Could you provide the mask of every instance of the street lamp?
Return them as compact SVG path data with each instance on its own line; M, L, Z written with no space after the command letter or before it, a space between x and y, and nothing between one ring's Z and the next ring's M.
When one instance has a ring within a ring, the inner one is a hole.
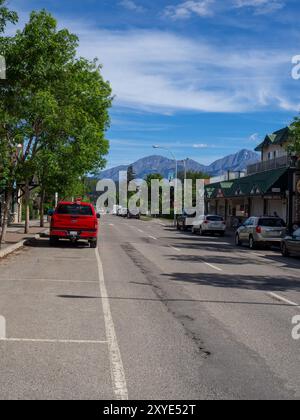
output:
M165 146L155 145L153 145L153 148L156 149L163 149L168 151L171 155L175 163L175 178L174 197L174 225L175 227L177 223L176 219L175 204L177 196L177 192L178 168L178 163L175 155L172 150Z

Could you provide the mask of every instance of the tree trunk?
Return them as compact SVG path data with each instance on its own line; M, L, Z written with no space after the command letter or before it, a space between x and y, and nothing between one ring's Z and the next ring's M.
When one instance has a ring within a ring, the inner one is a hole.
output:
M30 200L30 191L28 183L25 186L25 226L24 233L27 234L29 233L30 223L30 206L29 208Z
M3 243L5 243L7 229L9 216L10 208L12 201L12 196L13 194L12 189L9 188L6 192L5 195L5 200L3 213L2 224L0 240L0 248Z
M44 206L45 196L45 192L42 188L40 196L40 210L39 208L40 214L40 227L44 228Z

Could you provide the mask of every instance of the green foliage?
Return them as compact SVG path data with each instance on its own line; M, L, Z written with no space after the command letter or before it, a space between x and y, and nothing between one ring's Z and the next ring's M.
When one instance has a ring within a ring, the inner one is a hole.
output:
M6 186L16 181L19 185L35 179L47 194L58 192L60 196L73 195L82 190L82 178L88 173L96 172L105 165L104 157L108 152L108 142L105 138L105 131L109 125L109 117L108 110L112 101L110 85L101 77L101 69L96 60L92 61L76 57L76 49L78 45L78 39L66 29L58 30L56 20L44 10L40 12L32 12L28 24L11 39L5 41L5 55L7 63L7 82L0 87L0 157L1 183ZM19 156L15 156L18 144L22 145L23 151Z
M0 32L1 34L4 30L7 23L7 22L16 23L18 19L17 13L13 11L11 11L6 7L7 3L7 1L5 0L0 0Z
M289 153L294 154L295 154L300 157L300 118L298 117L296 117L291 127L292 127L291 141L288 144L287 148Z

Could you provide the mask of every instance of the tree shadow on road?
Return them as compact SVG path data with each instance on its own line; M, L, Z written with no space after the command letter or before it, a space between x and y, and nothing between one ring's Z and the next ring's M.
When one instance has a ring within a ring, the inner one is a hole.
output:
M174 281L185 283L192 283L201 286L205 286L221 288L227 288L250 290L273 291L300 291L300 280L293 278L294 277L281 276L274 278L269 276L243 275L234 275L215 273L178 273L174 273L166 274L162 274L162 276Z

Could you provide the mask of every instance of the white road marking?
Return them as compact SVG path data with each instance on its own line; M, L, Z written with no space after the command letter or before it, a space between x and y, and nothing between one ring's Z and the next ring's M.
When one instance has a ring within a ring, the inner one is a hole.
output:
M289 305L299 307L300 305L285 298L275 293L271 292L269 292L268 295L269 295L276 299L277 300L281 301L282 302L289 304Z
M6 337L6 320L4 316L0 316L0 340L5 339Z
M128 393L124 369L123 365L120 351L115 330L114 324L112 316L106 287L104 277L103 267L98 248L95 251L98 266L99 280L100 290L106 330L106 335L108 343L110 360L111 374L114 391L117 400L128 400Z
M224 271L222 269L216 266L206 262L203 263L208 266L209 266L209 267L218 271Z
M72 344L105 344L109 343L107 341L89 340L78 340L58 339L37 339L17 338L7 338L3 337L5 338L0 338L0 341L13 342L43 343L52 343L57 344L55 343Z
M169 247L171 248L178 252L181 252L181 249L171 246Z
M150 235L148 237L154 240L159 240L155 237Z
M137 229L140 233L144 233L144 231L140 229L137 228Z

